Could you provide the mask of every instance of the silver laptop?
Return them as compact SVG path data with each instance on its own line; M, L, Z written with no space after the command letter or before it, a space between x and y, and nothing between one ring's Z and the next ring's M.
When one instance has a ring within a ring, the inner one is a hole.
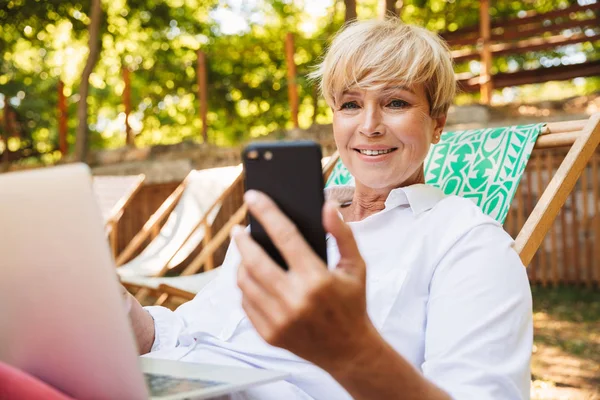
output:
M23 172L0 174L0 360L28 372L73 397L83 399L141 399L150 397L160 399L205 398L226 394L283 378L287 375L282 372L179 362L138 357L119 288L114 265L104 233L102 217L92 192L90 171L83 163Z

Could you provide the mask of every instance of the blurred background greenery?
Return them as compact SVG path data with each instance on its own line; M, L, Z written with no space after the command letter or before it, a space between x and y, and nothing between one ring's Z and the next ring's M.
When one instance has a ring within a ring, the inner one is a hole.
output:
M125 122L123 68L130 70L132 111L130 122L137 146L176 143L185 140L202 141L197 95L196 52L201 49L206 55L208 75L208 139L216 145L229 145L291 126L287 90L285 51L285 35L290 31L295 37L300 128L331 121L331 112L305 76L318 61L331 36L344 24L346 5L354 0L101 0L102 11L99 30L100 54L89 80L88 115L90 149L116 148L125 145ZM81 77L87 58L91 0L0 0L0 107L8 103L17 113L19 135L6 140L12 152L21 149L26 157L20 162L53 163L61 157L58 146L57 84L63 80L68 110L68 144L74 150ZM404 0L400 15L405 22L421 25L435 31L450 31L478 23L480 1L462 0ZM494 58L493 71L502 72L599 59L597 47L588 42L537 52ZM494 103L559 98L592 93L600 89L600 77L591 77L497 90L494 96ZM542 12L596 0L527 0L523 1L491 1L490 17L515 16L531 10ZM359 19L377 17L379 0L358 0L355 10ZM480 61L470 61L456 65L456 72L478 71ZM456 102L460 104L478 101L478 94L461 94Z

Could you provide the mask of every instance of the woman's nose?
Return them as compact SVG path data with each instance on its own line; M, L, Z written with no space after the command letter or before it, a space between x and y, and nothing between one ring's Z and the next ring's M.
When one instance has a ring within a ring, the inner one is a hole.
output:
M368 109L364 109L363 114L363 119L360 125L359 131L362 135L369 136L378 136L383 134L383 129L381 121L381 116L378 110Z

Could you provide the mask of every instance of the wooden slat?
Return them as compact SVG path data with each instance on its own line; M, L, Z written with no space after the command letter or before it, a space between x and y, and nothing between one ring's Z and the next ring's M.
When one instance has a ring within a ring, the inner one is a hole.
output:
M582 120L562 121L548 123L541 129L540 135L544 135L569 132L582 131L585 127L588 121L586 118Z
M500 27L509 28L517 24L521 25L550 20L560 17L568 17L570 14L578 12L583 12L587 10L596 10L600 9L600 3L591 4L583 5L575 4L563 9L558 9L544 13L537 13L534 11L530 11L528 16L521 18L508 18L493 24L493 28Z
M575 276L574 282L578 285L581 281L580 260L579 238L578 207L576 195L576 188L571 192L572 210L571 208L572 216L571 232L572 240L572 259L571 259L573 271Z
M549 49L557 47L586 42L592 42L600 39L600 34L589 36L583 33L566 36L562 35L558 35L550 37L536 37L522 40L515 42L507 42L492 44L489 47L490 54L494 56L501 56L509 54L518 54ZM459 63L475 59L479 56L480 52L476 49L452 50L451 55L455 63Z
M582 202L582 209L581 230L583 233L583 247L581 255L582 263L581 265L584 272L585 282L589 287L592 283L592 269L590 265L591 259L589 256L590 247L588 237L589 239L589 217L588 210L589 212L588 201L588 172L587 168L583 172L580 180L581 184Z
M516 222L517 229L515 231L514 238L518 234L518 230L520 230L524 224L525 212L525 198L523 186L521 180L521 184L518 187L516 195L517 202L516 203L516 210L517 215Z
M547 286L547 265L546 252L544 240L545 238L545 234L540 243L538 250L539 258L539 266L540 268L539 273L542 285L545 287ZM542 157L540 153L535 160L535 168L537 180L537 193L543 193L544 189L543 175L542 170Z
M569 265L570 259L570 247L567 232L569 228L568 225L566 215L567 214L565 209L567 206L566 202L565 205L561 208L560 213L560 222L561 236L562 250L561 254L562 278L562 282L570 282L570 273Z
M156 305L162 305L168 299L169 295L180 297L186 300L192 300L195 296L195 294L165 284L161 284L157 290L161 292L165 292L159 298L155 304ZM166 296L163 300L162 296Z
M209 244L212 239L212 228L208 223L205 227L205 235L203 239L203 245L205 246ZM214 259L214 254L213 252L206 260L204 268L205 271L214 269L215 268Z
M558 272L558 257L557 253L556 230L556 225L557 224L553 223L550 229L550 248L551 254L550 258L551 272L551 281L554 286L559 283ZM547 152L545 160L546 162L546 172L549 180L554 175L553 160L553 156L552 152Z
M106 227L105 231L109 240L109 247L110 247L113 258L115 260L118 255L117 251L118 241L118 234L117 223L115 222L109 221L106 226Z
M112 208L110 214L110 221L116 224L122 216L125 208L129 206L133 199L135 195L139 192L142 187L145 178L145 174L138 175L136 180L132 182L130 188Z
M200 271L201 268L204 264L209 256L227 239L232 228L243 221L246 216L248 209L245 203L230 219L214 236L213 240L203 248L199 255L182 271L181 276L192 275Z
M577 179L600 143L600 112L592 115L584 130L575 142L569 151L535 207L516 240L515 247L525 265L529 263L563 204L575 185Z
M599 190L600 182L599 168L600 160L600 154L596 152L592 161L592 184L594 216L594 228L595 256L593 257L595 264L595 270L596 282L600 287L600 197L600 188Z
M498 73L493 75L494 88L498 89L506 87L524 85L522 84L542 83L550 81L554 81L569 80L578 77L597 76L600 65L600 60L596 60L572 65L563 65L546 68L540 68L532 70L521 70L516 72ZM479 90L479 77L475 77L470 79L456 81L463 92L474 92Z
M524 84L541 83L553 81L569 80L578 77L597 76L600 65L600 60L595 60L577 64L556 66L548 68L542 68L531 70L523 70L515 72L501 73L495 74L493 78L495 88L502 88L512 86L516 86Z
M563 9L559 9L544 13L537 13L534 11L530 11L527 16L522 18L516 17L511 17L499 19L492 21L492 29L501 28L511 28L520 25L529 24L555 18L568 16L572 13L585 11L589 9L593 10L600 9L600 2L586 5L580 5L576 4ZM456 38L472 35L476 35L479 28L477 24L471 26L465 27L452 32L445 32L439 33L442 37L451 42Z
M558 35L550 37L539 37L523 40L513 43L501 43L491 46L491 52L496 56L500 56L508 54L517 54L548 49L552 48L585 42L592 42L598 40L600 36L599 34L589 36L583 33L579 33L566 37L563 35Z
M116 265L119 266L128 261L149 237L152 234L157 235L156 231L160 229L160 225L175 207L182 195L187 184L187 177L166 200L160 207L148 220L144 225L141 231L137 234L120 254L116 261Z
M492 40L498 41L517 40L540 35L546 33L550 33L557 34L562 33L565 29L574 28L581 28L582 31L587 27L595 27L600 25L600 16L588 19L563 19L555 21L553 24L549 25L537 24L519 24L518 29L503 29L496 32L492 32Z
M143 226L147 221L173 192L181 182L169 182L171 183L149 184L142 186L139 193L132 198L132 202L124 211L123 215L119 221L118 228L118 244L117 248L119 252L126 248L133 238L139 233ZM133 254L135 255L139 254L139 251Z
M526 181L527 195L527 214L528 216L533 209L534 199L533 186L532 182L533 178L532 174L532 170L529 163L525 171ZM537 277L538 259L537 255L532 260L529 266L529 272L530 280L535 282ZM532 157L535 156L533 152Z
M553 134L541 135L535 144L534 148L539 149L551 148L571 146L575 141L580 134L581 133L577 131L573 132L561 133Z

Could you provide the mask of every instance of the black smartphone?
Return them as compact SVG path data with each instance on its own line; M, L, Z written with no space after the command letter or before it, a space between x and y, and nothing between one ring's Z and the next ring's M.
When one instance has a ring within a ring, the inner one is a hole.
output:
M262 192L269 196L297 227L308 243L322 260L327 264L326 236L322 221L322 210L324 202L324 183L321 164L322 153L319 145L311 141L297 141L293 142L254 143L247 146L244 150L242 155L245 172L245 184L246 190L254 189ZM287 270L287 264L261 225L254 217L250 214L250 227L252 236L263 248L271 258L283 268Z

